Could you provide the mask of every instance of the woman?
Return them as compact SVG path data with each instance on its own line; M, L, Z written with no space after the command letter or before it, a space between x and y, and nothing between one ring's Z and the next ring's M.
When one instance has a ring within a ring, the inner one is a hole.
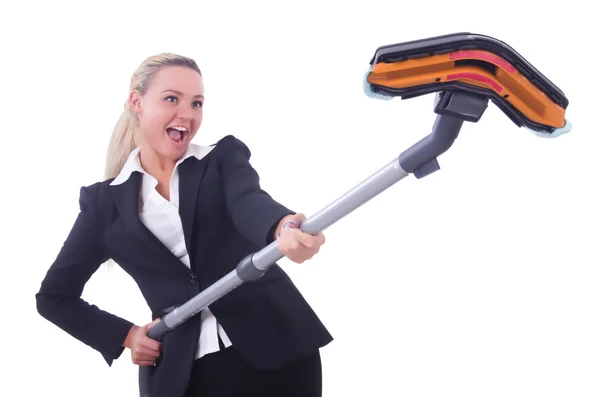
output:
M243 258L276 240L283 254L298 264L313 257L325 241L323 234L315 236L304 233L297 227L305 218L275 201L260 187L258 175L249 162L250 152L244 143L230 135L207 147L191 143L202 122L204 95L202 75L194 60L173 54L163 54L145 59L132 77L130 91L123 115L116 125L109 146L105 180L80 189L80 212L69 235L42 283L36 298L39 313L74 337L100 352L109 366L128 348L135 365L154 366L151 391L153 397L202 396L321 396L321 367L319 349L332 341L331 336L283 270L275 263L260 280L242 284L199 314L166 335L161 343L147 337L147 332L167 312L184 303L235 268ZM109 259L114 260L136 281L152 312L152 323L139 326L82 300L81 294L85 284L98 267Z

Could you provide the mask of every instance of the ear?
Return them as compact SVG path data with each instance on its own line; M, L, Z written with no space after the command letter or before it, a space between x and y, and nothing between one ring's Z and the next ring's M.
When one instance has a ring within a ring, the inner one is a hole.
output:
M142 100L141 96L137 90L132 90L129 96L129 103L131 110L139 115L142 113Z

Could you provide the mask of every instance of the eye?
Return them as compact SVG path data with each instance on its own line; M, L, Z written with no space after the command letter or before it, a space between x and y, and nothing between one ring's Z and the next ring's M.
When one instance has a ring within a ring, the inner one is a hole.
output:
M203 102L201 101L197 101L193 103L194 107L201 108L203 106Z
M165 98L166 101L167 99L167 101L175 103L177 100L178 99L174 96L169 96Z

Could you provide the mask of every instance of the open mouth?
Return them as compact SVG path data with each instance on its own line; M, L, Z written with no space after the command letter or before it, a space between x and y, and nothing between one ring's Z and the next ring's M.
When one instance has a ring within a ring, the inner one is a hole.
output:
M177 143L182 143L189 133L189 131L187 128L180 126L175 126L171 127L166 128L167 135L171 138L170 139Z

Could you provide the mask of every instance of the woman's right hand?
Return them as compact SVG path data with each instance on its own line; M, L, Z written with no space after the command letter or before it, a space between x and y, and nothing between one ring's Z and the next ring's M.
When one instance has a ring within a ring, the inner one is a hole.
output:
M133 363L140 366L153 366L160 355L160 351L163 344L147 336L147 335L151 328L161 320L157 319L152 322L142 327L135 325L132 326L123 345L131 350L132 360Z

